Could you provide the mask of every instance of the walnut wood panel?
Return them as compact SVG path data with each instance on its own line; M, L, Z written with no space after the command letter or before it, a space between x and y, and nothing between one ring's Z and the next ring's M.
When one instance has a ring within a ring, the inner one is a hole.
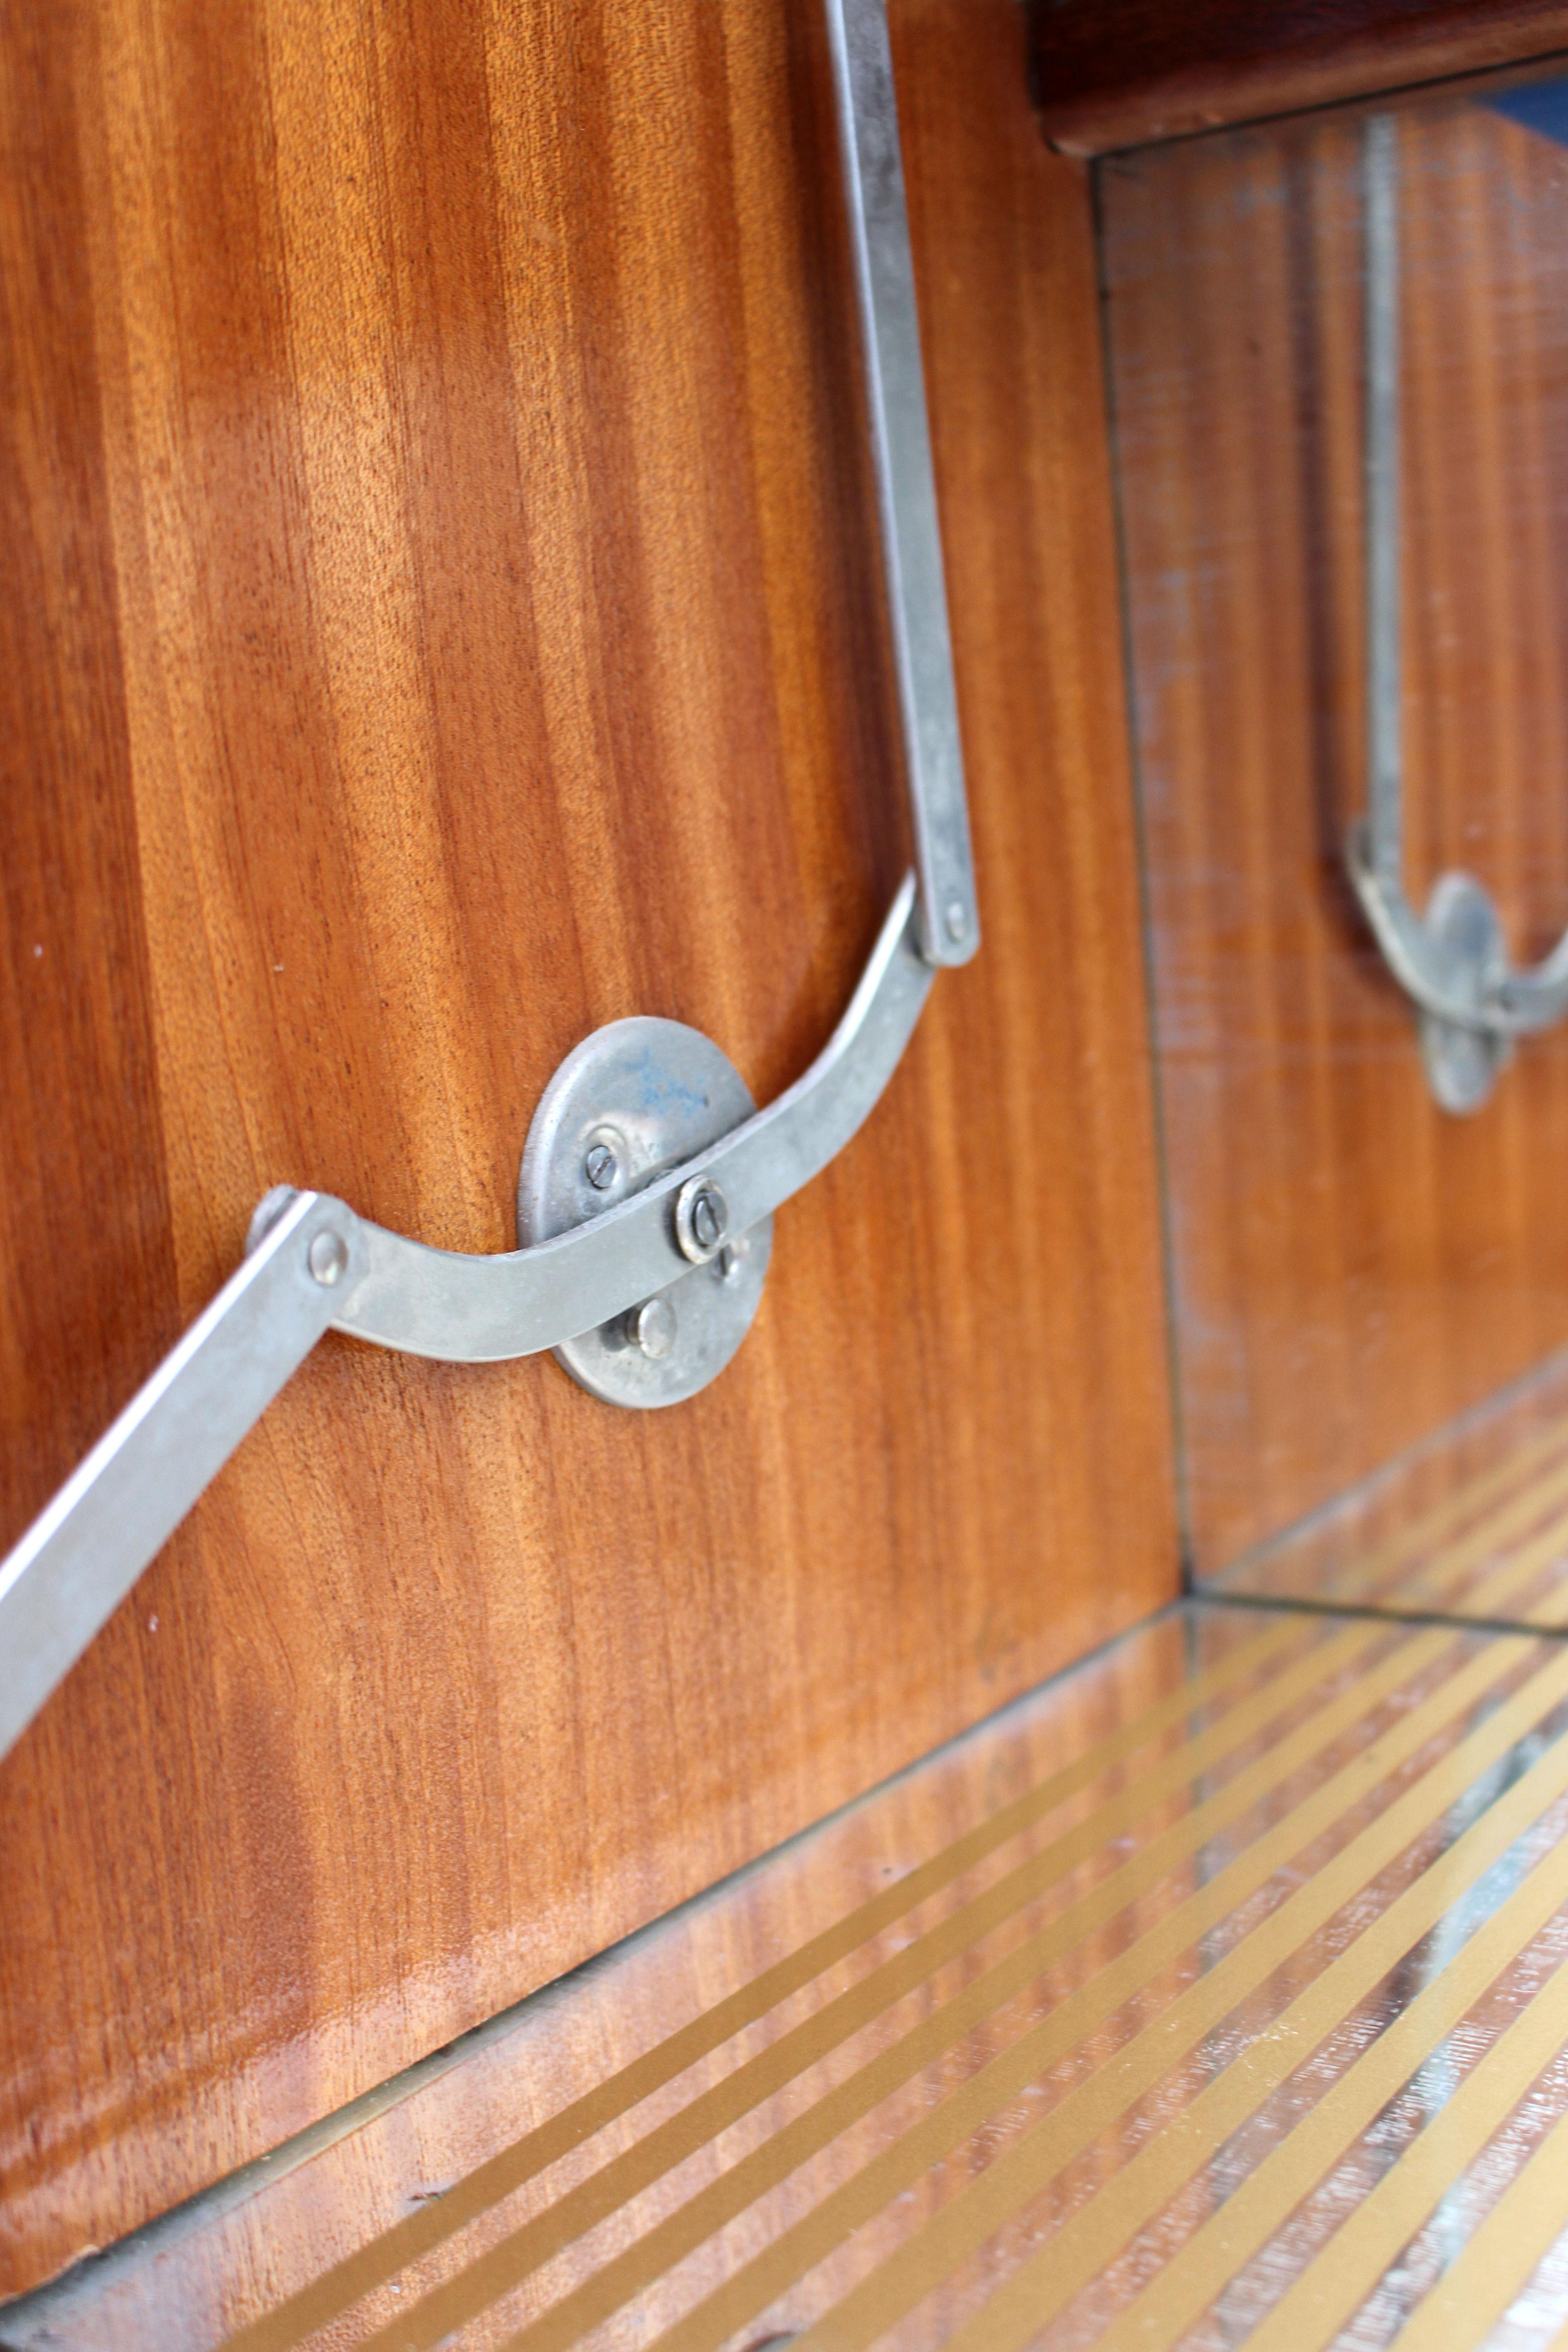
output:
M1089 155L1531 59L1568 49L1568 10L1560 0L1194 0L1177 9L1162 0L1028 0L1031 71L1047 136L1064 152Z
M803 1068L840 1010L905 858L826 52L815 9L275 0L56 0L5 19L0 227L7 544L5 751L4 1542L10 1542L238 1255L252 1202L275 1181L317 1182L393 1227L470 1251L510 1246L516 1161L534 1100L561 1056L596 1023L638 1011L690 1020L722 1042L763 1099ZM893 16L987 946L937 997L889 1099L838 1166L781 1218L768 1296L742 1358L711 1391L673 1413L617 1416L543 1361L459 1371L327 1341L267 1417L0 1772L0 2289L17 2289L246 2160L809 1822L1167 1598L1176 1579L1149 1101L1088 189L1039 143L1008 0L905 0Z
M1568 1338L1568 1246L1559 1174L1568 1145L1568 1034L1531 1041L1478 1117L1450 1119L1427 1097L1408 1006L1383 970L1342 876L1343 832L1364 803L1358 123L1329 116L1121 159L1104 169L1107 259L1150 899L1191 1544L1200 1571L1215 1570L1524 1370ZM1408 883L1417 906L1442 868L1465 865L1497 890L1516 961L1542 954L1568 920L1568 680L1561 657L1568 583L1568 293L1559 237L1568 152L1476 103L1427 100L1401 115Z

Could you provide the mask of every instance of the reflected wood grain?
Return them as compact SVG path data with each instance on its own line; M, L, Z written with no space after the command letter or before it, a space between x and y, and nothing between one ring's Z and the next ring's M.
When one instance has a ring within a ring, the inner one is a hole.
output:
M1364 796L1357 120L1342 114L1228 134L1105 166L1103 194L1170 1210L1191 1542L1200 1572L1218 1570L1529 1369L1568 1339L1568 1245L1557 1175L1568 1140L1568 1033L1531 1042L1479 1117L1449 1119L1428 1098L1407 1006L1382 968L1345 884L1341 844ZM1468 100L1431 99L1402 111L1406 819L1409 891L1418 906L1443 868L1464 865L1498 892L1516 961L1542 955L1568 920L1568 708L1561 618L1568 593L1568 285L1560 237L1568 152Z

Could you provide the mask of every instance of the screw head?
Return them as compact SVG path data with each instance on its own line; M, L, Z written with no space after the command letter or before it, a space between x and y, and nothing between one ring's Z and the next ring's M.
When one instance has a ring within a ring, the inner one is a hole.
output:
M949 939L956 944L965 937L969 926L966 910L963 903L955 899L949 904L945 911L945 926Z
M614 1149L606 1142L599 1139L590 1146L584 1161L584 1171L590 1185L596 1191L606 1191L613 1183L618 1172L618 1162Z
M312 1237L308 1255L309 1270L316 1281L323 1286L332 1287L340 1281L348 1265L348 1249L342 1236L331 1231L322 1231Z
M632 1310L627 1318L627 1338L646 1358L657 1361L668 1356L674 1345L678 1330L677 1313L668 1297L657 1296Z
M675 1221L678 1244L684 1256L692 1264L709 1264L723 1244L729 1226L729 1210L722 1189L710 1178L700 1176L689 1180L677 1197Z
M691 1218L693 1236L704 1252L714 1250L721 1241L724 1228L724 1221L721 1204L711 1192L704 1190L697 1195L692 1204Z

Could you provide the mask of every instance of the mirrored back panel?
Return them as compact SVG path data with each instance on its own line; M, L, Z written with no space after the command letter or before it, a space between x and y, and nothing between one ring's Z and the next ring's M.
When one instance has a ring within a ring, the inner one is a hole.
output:
M1168 1231L1191 1567L1237 1591L1321 1596L1321 1514L1378 1476L1376 1524L1419 1513L1475 1452L1473 1416L1568 1344L1568 1029L1555 1014L1568 879L1568 81L1516 77L1237 129L1110 157L1097 166L1168 1200ZM1357 1599L1355 1502L1333 1559L1337 1597Z

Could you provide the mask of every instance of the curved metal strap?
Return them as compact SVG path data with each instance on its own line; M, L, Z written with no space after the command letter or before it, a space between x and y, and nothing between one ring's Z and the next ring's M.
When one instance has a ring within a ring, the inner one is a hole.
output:
M1510 967L1487 894L1469 877L1454 877L1489 918L1472 925L1468 950L1455 936L1442 937L1411 906L1404 885L1400 511L1399 322L1396 117L1375 113L1365 123L1363 150L1366 374L1366 572L1368 697L1368 810L1346 843L1349 875L1388 968L1415 1004L1436 1022L1483 1037L1504 1041L1549 1028L1568 1013L1568 932L1542 961L1521 971Z
M719 1179L736 1235L765 1218L836 1157L874 1107L900 1059L941 965L966 961L979 938L891 71L882 0L826 0L865 351L870 443L882 523L882 549L918 871L904 881L840 1025L809 1070L778 1099L691 1160L588 1223L525 1249L487 1257L437 1251L369 1223L332 1197L279 1188L258 1209L247 1260L5 1560L0 1563L0 1754L9 1746L326 1329L426 1357L469 1363L514 1358L560 1345L629 1309L688 1270L676 1236L675 1198L696 1177Z
M1457 1028L1487 1036L1518 1038L1551 1028L1568 1013L1568 934L1537 964L1517 971L1506 964L1477 967L1471 985L1410 904L1400 878L1391 878L1378 861L1364 822L1353 829L1347 845L1347 866L1360 902L1391 973L1419 1009Z
M914 877L906 878L847 1013L820 1056L786 1093L714 1145L588 1223L527 1248L499 1255L477 1256L436 1250L354 1219L367 1269L331 1318L333 1328L377 1344L442 1360L473 1362L506 1360L551 1348L605 1322L668 1285L689 1266L674 1237L675 1196L694 1178L711 1176L721 1182L735 1234L743 1234L809 1182L847 1143L880 1097L904 1050L936 974L919 951Z

